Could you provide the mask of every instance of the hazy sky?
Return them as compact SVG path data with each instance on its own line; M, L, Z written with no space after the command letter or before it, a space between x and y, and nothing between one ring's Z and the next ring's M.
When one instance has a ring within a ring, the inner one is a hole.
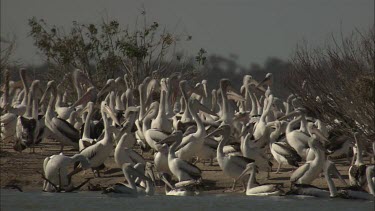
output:
M374 25L374 0L259 0L255 1L247 0L188 0L184 1L172 0L151 0L147 1L131 0L45 0L1 0L1 37L9 37L14 34L17 38L17 46L15 57L21 59L25 63L35 64L40 63L40 56L36 54L37 50L33 45L32 39L27 36L29 29L27 25L27 19L34 16L45 19L48 23L67 28L74 20L85 23L98 23L104 15L117 20L122 24L134 24L143 4L146 9L150 21L156 21L165 26L172 31L181 32L187 32L193 36L193 40L183 47L191 54L195 54L201 47L205 48L208 52L227 56L231 53L238 54L240 63L247 66L252 62L262 63L269 56L275 56L286 59L290 56L296 45L304 39L313 44L323 44L332 34L339 35L341 29L346 35L356 27L362 30Z

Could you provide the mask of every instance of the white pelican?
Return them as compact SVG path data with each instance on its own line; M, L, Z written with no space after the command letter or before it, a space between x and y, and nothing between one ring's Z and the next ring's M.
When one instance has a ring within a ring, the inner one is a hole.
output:
M225 124L223 125L222 125L217 129L213 132L208 135L207 136L207 137L212 136L222 135L222 139L219 144L217 150L217 160L221 169L222 169L225 174L234 179L232 190L234 190L236 180L241 174L245 169L247 164L253 162L254 162L254 160L246 158L246 157L228 154L224 154L223 149L225 145L229 142L230 130L230 126ZM243 178L243 185L246 179L247 178Z
M159 144L158 142L168 137L168 134L158 129L151 129L151 119L155 117L160 106L159 102L156 101L151 104L149 109L145 115L143 121L142 129L144 138L147 143L152 149L156 150L158 149L157 145Z
M237 180L241 180L245 175L250 173L250 177L249 177L246 189L246 195L251 196L276 196L283 195L283 190L281 189L281 185L273 184L266 184L260 185L256 184L256 173L257 167L255 163L249 163L246 168L242 173L237 179Z
M28 94L28 99L26 111L23 116L19 116L17 120L16 133L16 138L15 143L13 147L16 151L21 151L27 147L32 145L37 142L40 129L39 123L38 112L38 105L39 101L38 101L36 92L39 87L40 81L38 80L34 80L30 88L30 92Z
M163 174L161 177L162 182L163 180L165 184L165 194L169 196L193 196L200 195L200 192L196 190L195 186L198 185L197 181L192 180L188 181L185 181L177 183L173 186L164 176Z
M82 114L87 111L87 113L84 125L82 136L79 140L79 151L81 151L85 148L96 143L97 140L90 137L91 119L93 115L94 111L94 103L92 102L88 102L86 106L81 112L81 114Z
M90 167L94 170L101 166L104 162L110 155L113 149L113 138L109 130L109 126L107 114L119 125L119 124L116 117L112 110L108 107L104 100L103 102L102 100L101 107L101 113L104 125L104 138L97 142L95 144L88 147L81 151L80 154L84 155L90 162ZM81 167L77 167L69 176L71 177L73 175L83 170L82 169ZM98 171L96 176L100 176Z
M4 114L2 114L0 118L1 140L5 141L8 140L12 140L14 137L16 132L17 118L17 114L9 112L11 107L11 105L9 97L9 71L6 69L4 74L5 88L2 100L3 106L4 111L3 109Z
M255 163L260 170L268 172L267 177L268 178L269 177L269 173L272 169L272 164L269 160L265 153L265 149L258 147L257 144L259 140L252 140L253 137L251 133L248 133L241 141L240 149L244 157L254 160Z
M205 136L207 135L206 132L205 128L201 119L198 114L199 111L201 111L211 115L216 115L216 114L206 107L201 104L198 100L194 99L190 99L188 102L188 108L197 125L197 131L184 137L180 145L178 146L176 154L181 159L190 161L195 155L196 157L198 152L199 154L201 150L204 145ZM205 153L203 153L204 157ZM201 156L202 158L202 153Z
M235 91L235 90L231 85L230 81L227 79L221 79L220 84L221 93L222 101L222 110L221 117L219 121L221 121L221 124L232 124L232 123L234 116L234 111L230 106L229 101L228 103L228 98L233 100L240 101L244 101L245 99Z
M302 160L302 159L295 150L291 147L285 142L277 142L277 140L280 134L281 130L281 123L280 121L276 121L274 122L275 130L271 133L270 138L270 151L274 158L278 163L279 164L277 169L276 174L278 174L282 164L288 164L292 166L299 167L298 161L299 162L303 161Z
M116 146L114 154L114 159L117 165L121 168L124 163L129 163L133 165L133 166L137 164L138 163L145 165L146 163L145 159L135 151L132 149L127 147L130 145L126 142L131 141L132 141L132 136L133 135L128 132L124 132L123 134L119 134L120 138ZM132 126L133 125L128 122L126 122L123 129L122 130L126 131L128 127Z
M352 156L356 156L356 158L355 162L349 169L349 182L351 186L357 186L362 187L365 183L366 179L365 174L366 170L366 166L363 161L363 145L362 141L357 139L357 137L358 133L356 132L354 133L354 137L356 144L357 148L357 152Z
M66 156L61 153L58 155L54 155L50 157L45 158L43 165L44 173L45 177L51 182L44 181L43 187L43 191L50 192L55 192L57 191L54 186L50 182L56 185L63 189L67 188L71 188L72 184L69 181L68 176L67 178L68 172L68 166L73 164L79 161L83 169L86 169L90 167L89 161L82 155L76 154L71 157Z
M323 189L312 185L306 184L292 184L291 189L287 194L290 195L304 195L317 197L321 198L338 197L343 197L345 196L341 192L337 192L337 190L332 180L332 176L330 175L333 175L340 179L341 182L345 185L346 185L346 183L337 169L334 164L334 163L329 160L326 160L323 166L325 166L323 168L324 176L328 185L329 190Z
M56 117L56 115L52 108L55 103L56 85L54 81L49 81L47 85L47 89L42 97L41 101L44 101L45 97L50 93L50 98L45 116L45 124L46 126L52 133L53 138L60 142L61 148L60 150L62 151L64 146L67 145L72 146L78 150L79 132L77 129L75 129L73 125L69 123L65 120L58 117Z
M266 98L264 101L266 105L263 106L265 106L263 111L258 122L256 123L253 135L255 140L257 140L257 144L254 146L259 147L263 147L269 143L269 138L270 130L267 126L267 124L266 117L269 115L271 107L273 104L273 100L274 98L272 94L268 95L270 96L266 96Z
M158 151L154 154L154 162L155 168L158 173L160 178L164 177L166 180L170 181L173 174L169 168L168 161L168 156L169 148L167 144L162 144L164 145L159 145Z
M121 183L117 183L114 185L105 189L103 192L105 194L121 194L121 196L127 196L132 197L143 196L145 195L150 196L154 195L154 188L152 180L136 169L130 164L126 163L122 165L122 170L124 175L128 183L129 184ZM135 181L136 178L140 178L141 180L145 181L146 185L146 188L137 185Z
M19 95L17 100L15 104L13 104L12 108L10 108L9 112L17 114L18 116L22 116L26 112L27 104L28 104L29 88L28 84L27 75L26 69L22 68L19 71L20 76L22 84L23 84L23 90L17 95Z
M325 150L317 140L317 136L322 136L320 132L316 129L311 127L310 131L311 135L312 135L308 142L310 149L314 154L315 156L313 160L307 162L292 173L290 180L292 183L303 184L311 184L319 175L322 172L325 159L324 153L320 153L320 151L325 151Z
M303 158L307 158L308 141L310 137L305 133L299 130L295 130L293 129L294 125L301 121L302 117L302 115L301 115L296 118L288 123L285 134L286 134L286 139L288 144L295 149L298 154ZM295 114L301 114L300 110L289 114L289 116L291 116ZM287 119L287 116L282 117Z
M174 131L172 134L165 139L160 142L160 144L175 142L170 146L168 156L168 165L170 170L173 174L178 180L179 182L192 180L197 181L201 179L201 175L202 173L200 169L194 165L176 156L176 150L177 146L181 143L182 139L182 135L183 135L181 131Z

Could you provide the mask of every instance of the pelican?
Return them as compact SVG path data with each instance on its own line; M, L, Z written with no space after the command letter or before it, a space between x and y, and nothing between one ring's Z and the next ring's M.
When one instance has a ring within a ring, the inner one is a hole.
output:
M194 165L176 156L176 149L178 145L182 142L182 135L183 135L181 131L174 131L172 134L165 139L160 142L160 144L174 142L169 149L168 158L168 165L170 170L173 174L178 180L179 182L188 181L198 181L201 179L201 175L202 173L200 169Z
M292 184L291 189L292 190L287 193L289 195L304 195L317 197L322 198L338 197L342 197L345 195L337 191L337 190L333 183L331 175L333 175L340 179L341 182L345 185L346 185L346 183L332 161L328 160L326 160L323 166L323 170L325 179L328 185L329 190L323 189L312 185L306 184Z
M87 111L86 119L84 124L83 133L81 139L79 139L79 151L81 151L85 148L97 142L97 140L90 137L91 119L93 115L94 111L94 103L92 102L88 102L86 106L81 112L81 114L82 114Z
M351 186L357 186L362 187L364 184L366 180L365 174L366 170L366 166L363 161L362 153L363 149L363 143L359 140L357 138L358 133L356 131L354 134L354 138L356 143L357 149L357 151L354 156L356 156L356 158L355 162L349 169L349 182Z
M161 105L156 101L151 104L149 109L145 115L143 121L142 131L143 129L143 135L147 143L152 149L156 150L158 149L157 145L159 144L158 142L168 137L168 134L158 129L151 129L150 127L152 118L156 116L157 111Z
M48 129L52 132L52 136L60 142L61 147L60 151L62 151L64 146L68 145L78 149L79 136L79 132L78 130L74 128L74 126L65 120L55 116L57 115L55 113L52 109L53 104L55 104L56 85L54 81L49 81L47 85L47 88L41 100L43 102L46 96L46 95L50 93L51 97L50 98L45 116L45 124Z
M17 114L9 112L11 107L10 105L9 92L9 71L5 70L4 76L5 82L5 87L4 94L2 100L3 105L4 103L4 109L5 113L0 117L1 139L2 140L4 141L13 139L16 133L17 118Z
M230 105L227 98L238 101L243 101L245 100L242 96L237 93L231 85L230 81L227 79L221 79L220 84L221 93L222 99L222 108L221 119L220 117L221 124L232 124L232 123L234 116L234 110L230 108Z
M268 95L264 101L265 103L266 104L267 101L267 105L264 105L266 107L265 108L261 115L259 120L255 126L254 132L253 135L255 140L258 140L256 145L254 146L261 147L262 147L268 144L269 140L269 136L270 132L268 126L267 128L267 124L266 117L269 115L271 107L273 103L274 96L271 94L269 96Z
M50 183L51 181L54 185L58 185L59 188L64 188L66 187L71 188L72 184L69 181L67 176L68 166L73 164L79 161L83 169L86 169L90 167L89 161L82 155L76 154L71 157L66 156L61 153L59 155L55 155L45 158L43 165L44 173L45 177L50 181L44 181L43 187L43 191L50 192L55 192L57 191L54 186Z
M159 173L159 177L162 178L162 177L169 181L170 180L172 175L173 175L170 169L169 170L168 160L168 156L169 148L167 144L162 144L164 145L159 145L158 151L154 154L154 163L156 171Z
M109 126L107 114L119 125L119 124L116 117L112 110L108 107L105 101L102 101L101 106L101 113L104 125L104 138L97 142L95 144L88 147L81 151L80 154L84 155L90 162L90 167L94 170L101 166L104 162L109 156L113 149L113 139L111 134L109 130ZM75 174L81 171L82 171L82 167L78 167L68 176L70 177ZM98 171L96 176L100 176Z
M247 164L253 162L254 162L254 160L246 158L246 157L227 154L228 155L224 154L223 149L225 145L229 142L230 130L230 126L226 124L222 125L217 129L213 132L206 136L208 137L213 136L222 135L222 139L219 144L217 150L217 158L220 168L223 170L224 174L225 174L234 179L234 184L233 182L232 190L234 190L235 186L236 180L241 174L245 169ZM243 178L243 182L247 178Z
M122 130L125 131L124 133L119 135L120 139L117 144L115 150L114 155L114 159L117 165L121 168L124 163L129 163L133 165L133 166L137 164L138 163L145 165L146 163L145 159L135 151L132 149L127 147L130 145L126 142L132 141L132 137L134 136L128 132L126 132L127 128L133 126L128 122L127 122Z
M162 174L161 178L163 182L164 180L165 186L165 194L169 196L193 196L200 195L200 192L196 190L195 186L198 185L197 181L186 181L177 183L174 185L172 185Z
M314 154L315 156L313 160L307 162L292 173L290 180L292 183L303 184L311 184L319 175L321 173L323 169L323 165L325 161L325 156L320 153L320 150L325 152L325 150L320 144L317 139L317 136L322 136L320 132L316 129L314 128L309 129L311 130L312 135L308 142L310 149Z
M257 166L253 163L249 163L246 168L237 179L237 180L241 180L245 175L250 173L250 177L249 177L246 189L246 195L251 196L276 196L283 195L283 190L282 190L280 185L274 184L266 184L260 185L256 184L256 170Z
M117 183L114 185L105 189L103 192L105 194L113 194L111 193L120 194L123 196L134 197L141 196L145 195L150 196L154 195L154 187L152 183L152 180L143 174L141 173L130 164L126 163L125 162L122 166L122 170L125 177L128 182L128 184L122 183ZM137 177L145 181L146 185L146 188L137 185L135 181Z
M300 122L303 117L301 115L296 118L288 123L285 134L286 134L286 139L288 144L295 149L298 154L303 158L307 158L308 141L310 137L305 133L299 130L294 130L293 128L296 123ZM301 114L300 110L289 114L290 117L294 114ZM287 116L282 117L286 119Z
M274 158L278 163L279 164L277 169L276 174L278 174L282 164L288 164L292 166L299 167L298 162L302 162L302 159L295 150L291 147L285 142L276 142L276 139L279 137L281 128L281 122L279 121L275 121L274 123L276 130L271 133L270 138L270 151Z
M26 112L27 108L29 92L29 86L28 86L26 70L25 68L21 68L19 71L20 76L22 84L23 84L23 89L19 94L19 99L17 99L16 103L10 108L10 112L13 113L17 114L18 116L22 116Z
M30 92L28 94L28 99L26 111L24 116L19 116L17 120L16 133L16 138L15 143L13 148L17 151L21 151L27 147L36 144L40 130L38 114L38 101L36 92L39 87L40 81L38 80L34 80L30 88Z
M190 99L188 102L188 108L197 125L197 131L184 137L180 145L177 149L176 155L180 158L184 160L189 160L191 159L199 153L202 149L204 145L204 141L206 134L207 136L206 131L202 121L198 114L199 110L212 115L216 115L216 114L206 107L199 103L199 101L195 99ZM203 153L204 157L205 153Z

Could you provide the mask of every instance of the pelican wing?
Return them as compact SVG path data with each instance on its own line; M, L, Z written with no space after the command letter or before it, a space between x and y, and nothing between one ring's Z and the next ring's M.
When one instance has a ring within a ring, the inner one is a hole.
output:
M104 146L99 142L97 142L97 143L86 148L81 151L80 154L84 155L88 160L90 160L97 155L97 153L101 151Z
M187 173L193 177L201 177L202 172L201 171L198 167L188 162L181 159L180 158L178 164L180 168L180 169Z
M56 126L57 130L72 141L78 143L79 139L80 139L79 134L79 133L70 123L63 119L59 118L53 118L52 121L52 123Z
M247 158L243 156L235 155L228 155L228 158L231 160L237 165L242 168L245 168L247 164L254 162L254 160L252 159Z
M204 140L204 144L210 147L210 148L217 149L219 143L215 140L211 138L205 138Z
M277 142L272 144L272 149L277 153L283 156L288 159L289 158L295 158L299 163L302 159L295 150L288 145L284 143L281 143Z
M291 182L295 182L300 178L308 171L310 167L310 163L305 163L305 164L301 166L296 170L292 173L290 180Z

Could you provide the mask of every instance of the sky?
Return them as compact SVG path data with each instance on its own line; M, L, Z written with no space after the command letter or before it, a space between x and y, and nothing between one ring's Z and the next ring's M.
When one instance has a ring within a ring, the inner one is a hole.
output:
M15 35L17 43L14 59L19 59L24 64L39 64L42 60L33 42L32 38L28 37L29 28L26 21L33 16L45 19L47 23L68 29L74 21L85 23L100 23L102 17L118 20L122 25L134 24L143 6L146 10L148 20L157 22L172 32L190 34L193 38L191 42L185 43L181 46L187 54L195 55L201 47L209 53L225 56L232 54L238 55L238 61L241 65L248 66L252 63L263 63L269 56L289 59L297 45L305 40L312 46L323 45L330 39L331 35L350 34L354 29L367 30L374 25L374 0L247 0L158 0L49 0L1 0L1 37L9 38Z

